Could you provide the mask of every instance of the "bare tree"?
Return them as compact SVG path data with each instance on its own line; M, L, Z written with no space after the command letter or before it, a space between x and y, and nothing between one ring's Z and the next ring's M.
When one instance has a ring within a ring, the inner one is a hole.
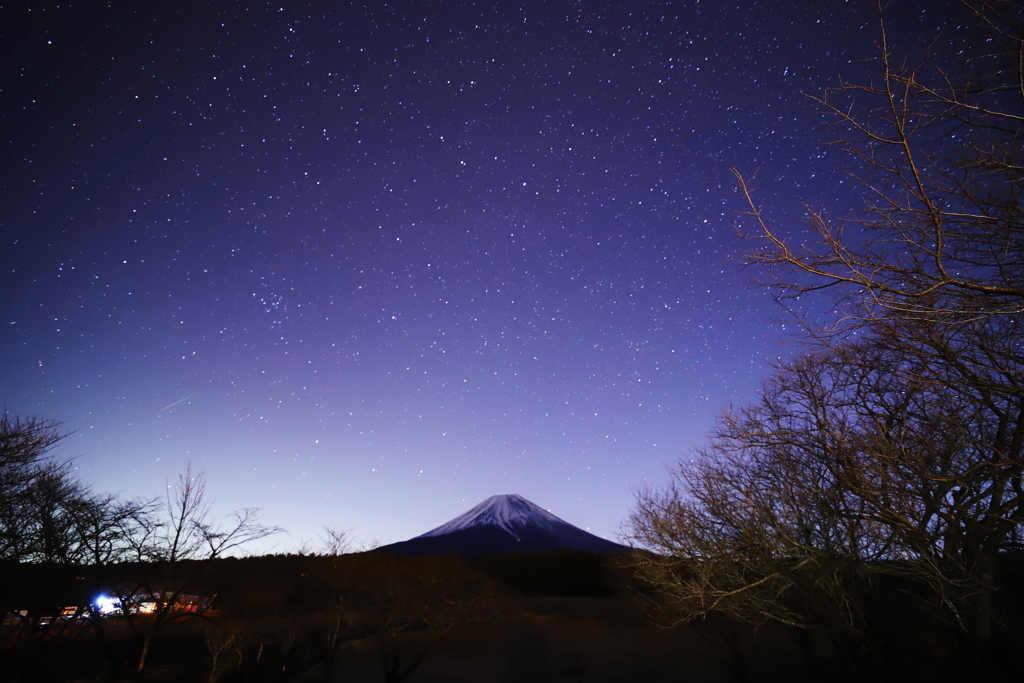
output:
M354 543L351 530L342 530L325 525L321 543L324 553L329 559L329 568L327 572L325 584L326 592L319 619L324 624L326 652L322 672L325 683L332 681L337 656L352 619L351 609L345 598L345 582L340 572L341 557L353 551Z
M232 620L233 621L210 622L206 624L204 632L206 645L211 655L211 662L209 678L209 683L213 683L228 676L232 672L241 668L244 660L244 650L252 635L253 625L250 621Z
M101 565L132 558L134 522L153 509L154 502L144 500L122 500L114 495L96 493L76 477L72 460L53 458L50 450L66 437L58 422L32 418L21 418L5 412L0 418L0 559L28 562Z
M176 484L168 487L165 500L151 512L144 510L132 516L134 550L140 563L136 582L122 587L120 597L122 613L142 639L142 649L137 667L140 674L144 671L152 642L167 624L195 616L206 607L187 600L188 591L197 589L202 570L207 563L245 544L281 532L279 528L260 524L258 509L248 508L232 513L226 522L219 521L212 514L211 503L206 497L204 474L193 475L190 464ZM152 602L152 612L145 620L134 618L137 605Z
M846 171L865 188L866 207L834 215L807 205L807 220L819 239L816 244L795 246L763 213L744 178L736 172L762 245L750 254L752 262L769 266L773 283L785 298L825 288L836 288L844 322L857 324L897 317L957 321L1024 312L1024 211L1021 207L1024 125L1024 63L1020 58L1024 40L1021 6L1016 0L963 0L968 13L957 34L942 37L949 50L939 50L940 41L924 53L899 55L880 21L876 76L867 83L840 82L814 99L843 125L848 133L833 143L851 162Z
M353 552L355 545L351 530L347 529L339 529L324 525L324 536L321 540L321 544L324 554L331 557L335 557Z
M880 561L900 557L901 549L893 545L890 532L864 512L864 503L845 485L837 464L855 459L858 416L850 408L851 390L864 377L823 372L824 358L812 356L780 369L764 386L761 401L723 415L709 445L675 467L668 488L642 490L628 526L633 542L658 554L635 556L643 575L661 590L667 615L680 621L703 620L716 613L755 628L770 621L828 635L853 669L865 669L880 657L862 605L870 592L869 579Z
M70 466L66 461L54 460L49 455L53 447L66 437L59 422L35 417L22 418L5 411L0 416L0 559L20 561L57 560L66 554L66 548L60 548L56 536L67 523L65 510L69 499L80 495L80 487L70 476Z
M76 477L71 461L54 457L50 451L66 436L58 422L39 418L24 418L5 412L0 417L0 559L19 565L34 565L30 571L11 571L5 579L0 612L6 613L12 609L23 610L25 616L9 623L20 654L15 670L26 671L40 660L46 645L86 627L85 615L94 616L82 602L72 616L65 609L75 595L64 579L69 575L66 566L104 563L116 560L125 546L120 520L125 510L134 509L140 504L118 501L116 497L97 495ZM90 619L93 626L103 629L99 619ZM102 630L97 632L102 643Z
M870 615L878 575L909 580L922 587L921 595L943 607L941 613L985 654L995 621L993 603L999 554L1015 543L1022 521L1019 480L991 448L1002 426L997 416L952 382L922 381L932 371L926 359L898 353L884 340L870 339L813 350L780 367L765 383L758 402L724 414L708 447L676 466L670 487L641 491L629 526L634 541L660 554L639 557L643 573L657 586L680 619L701 619L714 612L754 626L771 621L828 634L852 668L877 669L886 653Z
M937 592L956 624L973 639L982 659L986 659L993 625L992 605L999 554L1018 542L1024 513L1024 319L1024 210L1021 205L1024 164L1024 7L1016 0L964 0L966 19L920 54L898 52L881 20L874 78L858 83L842 80L815 99L847 132L833 143L850 160L846 172L864 187L865 207L836 213L805 206L815 241L789 239L759 206L747 181L736 172L759 243L748 260L765 268L780 300L792 308L804 294L825 290L835 295L837 318L817 321L799 312L813 344L839 355L829 363L859 363L845 339L865 338L888 359L884 371L908 393L890 398L894 409L879 415L877 403L867 411L880 428L862 431L848 461L836 470L838 483L865 507L865 514L888 530Z
M157 506L157 500L140 498L123 500L112 494L90 494L77 501L74 511L78 541L78 556L82 563L102 566L135 559L138 555L137 550L140 522L150 516Z
M361 539L356 537L351 529L340 529L326 525L323 528L323 535L319 535L312 539L302 539L288 552L299 555L322 555L333 557L354 553L367 552L381 545L380 539Z
M61 423L54 420L45 420L39 417L23 418L4 410L0 416L0 466L4 473L4 481L8 485L26 481L31 472L31 468L47 455L52 448L66 437L66 433L61 431Z

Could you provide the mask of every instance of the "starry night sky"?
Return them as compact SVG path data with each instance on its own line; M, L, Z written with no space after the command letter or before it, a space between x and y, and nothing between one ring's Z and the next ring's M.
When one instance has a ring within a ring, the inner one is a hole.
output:
M874 1L739 2L329 2L297 3L43 2L0 8L0 145L0 400L12 412L62 420L73 433L57 453L77 457L78 475L101 491L157 496L188 464L205 471L218 511L258 505L267 521L290 531L260 548L290 549L330 525L364 538L395 542L429 530L494 493L519 493L570 522L612 539L631 508L634 487L666 481L666 467L702 441L722 408L750 400L772 361L790 352L780 310L741 264L732 166L757 176L758 197L797 236L801 200L844 207L861 201L819 143L837 136L805 94L866 72L879 25ZM888 16L893 39L912 49L959 15L956 2L901 2Z

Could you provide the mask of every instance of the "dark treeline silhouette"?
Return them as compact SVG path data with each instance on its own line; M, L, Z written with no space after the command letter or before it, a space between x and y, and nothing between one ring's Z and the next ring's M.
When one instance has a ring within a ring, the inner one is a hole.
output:
M525 596L606 597L621 592L627 580L616 568L618 563L609 557L587 552L566 550L543 553L521 553L505 555L487 555L471 560L471 564L518 594Z
M136 667L145 640L140 636L156 617L151 613L127 616L117 612L90 618L88 603L145 570L133 563L117 565L4 564L4 597L44 615L35 625L46 633L29 652L23 650L14 637L23 626L16 618L4 620L0 668L5 680L108 680L234 681L347 680L353 659L374 662L363 680L395 681L415 680L422 666L434 661L448 639L476 637L514 649L508 657L532 672L525 662L546 662L539 639L577 623L598 625L613 643L630 643L647 615L672 617L675 606L658 587L633 574L621 556L602 557L578 551L462 559L454 557L409 558L369 553L342 555L278 555L183 562L195 580L180 595L185 604L167 606L179 618L169 619L149 649L149 662L142 673ZM664 632L672 637L659 646L682 661L712 661L716 679L731 672L736 680L777 680L795 675L803 680L854 680L869 670L873 679L954 681L970 673L970 661L949 622L935 619L925 600L927 588L893 573L879 573L870 591L859 594L856 608L866 630L858 642L877 649L880 669L852 668L842 630L797 629L777 621L758 626L719 610ZM996 578L1001 598L994 616L1011 634L1024 633L1019 615L1024 611L1024 560L1007 554ZM570 669L585 680L629 680L591 667L594 655L567 650L561 660L548 661L552 674ZM804 614L827 618L834 606L808 587ZM617 644L615 653L635 674L645 655ZM60 611L79 604L87 607L80 618Z
M467 559L452 557L408 558L368 552L345 555L283 555L182 561L181 571L192 578L177 595L178 603L166 605L161 637L146 644L145 635L159 617L153 612L96 614L98 596L115 596L152 568L131 562L104 566L43 563L3 563L2 600L12 608L4 622L0 669L11 680L76 680L87 676L107 680L140 679L137 663L145 646L150 660L144 671L164 679L195 680L197 669L209 680L285 681L316 668L325 681L331 680L335 657L345 642L368 641L378 653L382 681L400 681L413 675L440 639L453 630L519 619L521 595L608 595L610 586L622 583L604 557L577 552ZM40 630L31 647L19 635L27 629ZM40 615L31 621L18 616L22 611ZM145 610L147 600L139 599L135 606Z

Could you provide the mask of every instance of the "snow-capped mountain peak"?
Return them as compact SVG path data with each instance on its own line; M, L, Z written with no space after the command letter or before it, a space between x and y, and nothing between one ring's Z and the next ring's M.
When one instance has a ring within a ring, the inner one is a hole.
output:
M458 531L486 525L498 526L519 539L524 529L531 527L539 527L553 531L562 526L568 526L568 523L517 494L505 494L492 496L448 522L417 537L422 538L436 537Z
M374 552L406 556L455 555L468 558L513 553L532 553L571 550L605 554L617 554L629 552L628 548L589 533L559 518L519 495L494 495L450 521L415 538L379 547Z

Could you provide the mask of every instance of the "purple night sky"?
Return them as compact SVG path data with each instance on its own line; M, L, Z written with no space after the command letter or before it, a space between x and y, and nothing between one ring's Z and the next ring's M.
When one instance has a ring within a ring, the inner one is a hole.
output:
M879 29L875 1L715 2L414 1L412 2L109 2L13 3L1 9L0 193L0 399L10 412L62 420L75 433L58 448L98 490L153 497L187 467L205 471L219 511L258 505L265 521L290 531L254 550L295 548L330 524L364 539L401 540L433 528L492 494L517 493L598 536L613 538L633 504L633 488L666 482L666 467L702 441L722 408L750 400L773 360L787 353L781 311L741 264L731 166L757 175L758 197L796 234L801 200L844 207L860 201L818 144L836 136L804 93L865 73ZM913 49L958 14L958 2L904 2L890 17L894 42Z

